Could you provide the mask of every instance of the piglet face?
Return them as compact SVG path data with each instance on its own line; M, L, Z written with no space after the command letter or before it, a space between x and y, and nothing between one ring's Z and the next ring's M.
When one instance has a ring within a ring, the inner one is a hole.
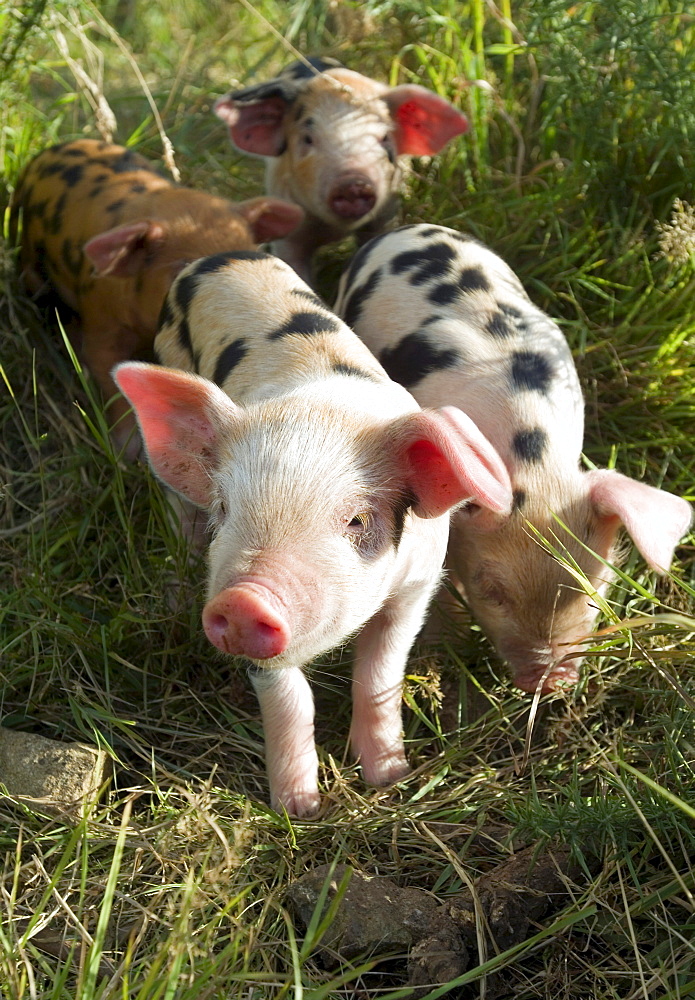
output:
M232 141L242 150L269 158L269 183L272 190L299 203L309 214L346 232L372 220L382 212L398 188L401 174L396 159L404 155L431 155L469 127L466 118L444 99L420 86L388 87L342 66L297 78L285 73L273 81L230 94L215 103L215 112L229 125Z
M509 516L499 517L473 507L454 516L450 554L452 565L466 590L466 597L475 616L510 667L515 684L523 690L545 692L576 683L584 652L599 613L597 599L604 596L614 575L610 565L619 561L618 532L624 526L650 566L661 573L669 568L676 544L687 530L691 519L690 504L678 497L612 471L596 470L587 473L577 472L572 481L546 481L549 499L526 501ZM581 584L564 565L555 559L538 539L539 534L576 568L585 581ZM554 509L562 525L551 514Z
M363 397L354 405L360 391L350 387L349 401L337 399L338 385L302 389L244 407L238 406L213 383L192 375L138 363L118 367L115 379L134 406L152 468L174 490L209 513L213 537L209 550L208 601L203 613L203 625L212 643L225 653L243 656L271 669L301 665L341 643L365 624L382 606L387 597L415 575L419 562L435 580L446 546L449 510L471 495L488 510L503 514L511 509L511 487L503 464L472 421L454 408L421 412L398 387L392 387L402 413L394 417L380 411L390 386L364 380Z

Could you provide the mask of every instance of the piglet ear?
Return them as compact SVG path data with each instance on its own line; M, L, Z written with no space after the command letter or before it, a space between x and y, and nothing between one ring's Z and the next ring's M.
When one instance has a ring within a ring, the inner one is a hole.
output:
M280 155L285 147L283 124L285 113L296 93L296 86L288 81L277 80L265 84L232 93L218 99L213 106L214 113L228 125L231 140L238 149L260 156L273 157Z
M92 238L84 246L84 253L92 262L98 275L124 277L137 274L151 258L152 252L162 244L165 234L162 224L151 220L145 220L126 224L107 231Z
M692 521L692 510L688 502L672 494L637 481L611 470L593 470L587 473L590 486L590 498L599 517L619 519L650 567L661 573L667 572L672 560L675 546L687 531Z
M407 419L403 444L407 469L406 475L409 488L417 499L412 509L421 517L439 516L467 499L495 513L510 514L513 502L512 488L508 472L498 453L470 418L456 407L448 406L438 410L422 410Z
M261 196L238 204L237 209L246 220L250 226L255 242L260 243L284 237L293 231L304 220L304 211L297 205L271 197Z
M173 489L198 506L209 507L211 474L217 466L220 427L237 417L239 409L214 383L187 373L144 363L128 362L115 367L113 374L115 381L134 409L141 431L149 461L155 474Z
M403 85L392 89L381 97L389 107L395 123L395 141L398 154L418 155L431 155L438 152L455 136L468 131L469 123L465 116L444 99L424 88L416 85Z

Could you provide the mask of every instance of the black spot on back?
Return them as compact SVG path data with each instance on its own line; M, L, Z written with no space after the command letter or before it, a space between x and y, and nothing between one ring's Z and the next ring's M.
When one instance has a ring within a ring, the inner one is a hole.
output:
M547 393L553 374L552 366L545 356L537 352L521 351L516 351L512 356L511 373L510 373L512 388L518 391L526 390Z
M123 173L132 171L138 169L145 169L154 170L142 157L129 150L125 150L110 161L109 165L114 173Z
M62 179L66 183L68 187L74 187L83 177L85 168L83 164L73 164L73 165L64 169L61 175Z
M66 157L79 158L85 158L88 154L81 148L72 147L64 150L64 154Z
M175 291L176 304L185 317L187 315L189 307L197 288L197 272L189 273L181 276L177 279Z
M382 276L382 268L377 268L372 273L364 284L353 289L349 295L344 310L344 318L347 325L353 328L359 317L364 304L372 294L380 281Z
M133 183L130 187L130 193L137 194L145 192L147 190L147 186L142 183Z
M486 277L480 268L476 267L463 268L459 280L459 286L461 291L467 293L478 291L490 291L490 284Z
M47 223L47 229L54 235L61 231L63 223L63 215L67 199L67 192L63 192L56 202L53 213L50 219Z
M88 197L93 198L97 197L101 195L105 189L105 185L97 185L88 193Z
M437 305L449 305L457 299L460 293L460 290L457 284L449 282L445 282L436 285L429 291L427 297L430 302Z
M66 237L63 242L61 248L61 256L66 268L72 275L77 276L81 270L83 258L82 251L78 248L73 248L72 238Z
M418 331L403 338L394 348L382 350L378 358L389 375L394 381L410 389L432 372L456 367L462 359L460 353L453 349L440 349L425 335Z
M241 362L244 357L248 352L248 348L244 339L240 338L226 345L219 355L215 368L212 380L219 386L223 385L233 368Z
M122 208L125 203L125 199L119 199L107 206L106 210L113 213L118 212Z
M195 277L206 274L211 274L222 269L227 265L239 260L260 260L273 259L271 255L258 251L239 250L235 251L225 251L206 257L200 259L196 264L191 274Z
M294 334L309 336L324 333L337 333L342 329L339 321L332 316L318 312L298 312L294 314L280 327L268 335L268 339L275 340Z
M325 308L325 304L319 295L318 295L307 288L292 288L290 294L307 301L318 307Z
M193 355L192 342L190 333L190 329L187 317L183 316L178 322L177 333L178 342L181 348L187 352L189 356L193 359Z
M515 434L512 440L512 448L515 455L522 461L532 464L538 463L542 460L544 451L547 443L547 433L540 428L534 428L520 431Z
M171 307L171 303L168 294L161 306L163 307L159 311L159 318L157 321L157 329L161 329L163 326L167 326L174 322L174 313Z
M39 178L44 179L62 172L64 169L64 164L59 160L57 161L51 161L39 170Z
M508 339L514 335L514 331L501 312L497 312L492 315L485 326L486 332L496 339Z
M456 256L456 251L447 243L442 241L397 254L391 261L391 273L400 274L410 270L409 282L414 285L420 285L436 278L445 278L451 275L451 263Z
M341 362L334 362L332 368L337 374L341 374L358 377L374 382L379 380L371 373L352 365Z

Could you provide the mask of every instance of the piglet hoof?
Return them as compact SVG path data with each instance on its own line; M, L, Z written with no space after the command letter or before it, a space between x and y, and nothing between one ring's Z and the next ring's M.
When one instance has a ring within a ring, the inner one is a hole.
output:
M280 813L285 810L289 816L299 819L310 818L318 812L320 805L320 796L317 790L301 789L288 789L272 792L271 803L274 809Z
M364 780L369 784L381 787L394 784L409 774L411 769L405 757L403 750L399 749L388 754L383 754L369 758L363 754L360 759Z

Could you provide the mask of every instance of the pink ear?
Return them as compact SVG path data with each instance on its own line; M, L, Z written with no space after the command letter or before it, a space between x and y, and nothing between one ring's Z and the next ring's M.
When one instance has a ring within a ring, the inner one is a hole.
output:
M382 98L388 105L396 126L395 133L397 154L422 155L431 155L438 152L455 136L466 132L470 126L466 117L448 102L425 88L415 85L402 85L388 91Z
M232 141L238 149L261 156L272 157L280 155L285 145L284 133L282 126L288 103L280 97L271 97L251 103L240 104L230 97L222 97L215 102L213 109L216 115L228 125Z
M687 531L692 521L692 509L686 501L672 494L637 481L611 470L593 470L586 473L590 486L590 498L599 516L619 519L625 527L636 546L650 566L660 573L667 572L671 563L675 546Z
M456 407L448 406L438 410L424 410L408 418L405 451L410 470L408 484L417 498L414 510L421 517L439 516L466 499L472 499L480 506L500 514L510 514L513 502L512 488L508 472L498 453L470 418Z
M292 232L302 221L304 217L304 211L297 205L274 198L261 196L240 203L237 208L250 225L254 240L259 243L283 237Z
M239 409L216 385L195 375L144 363L127 362L115 367L113 374L115 381L134 409L153 471L168 485L198 506L207 507L210 502L210 477L217 464L217 451L219 431L224 422L236 417Z
M164 229L159 223L148 220L123 225L107 231L92 238L84 246L84 253L92 262L99 276L115 276L120 277L131 276L141 270L155 246L161 243L164 238Z

